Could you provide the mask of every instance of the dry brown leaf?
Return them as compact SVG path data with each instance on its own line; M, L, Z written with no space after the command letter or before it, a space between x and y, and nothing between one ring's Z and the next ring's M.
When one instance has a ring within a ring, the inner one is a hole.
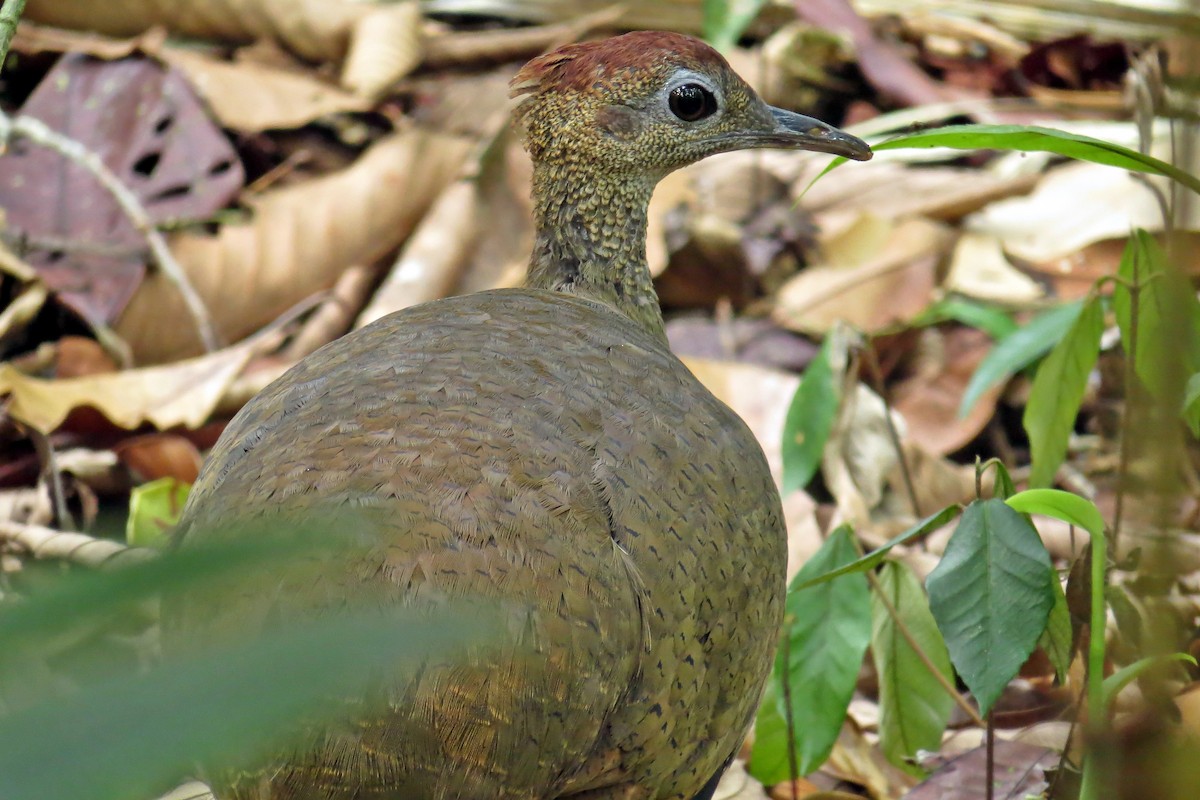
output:
M183 71L224 127L242 131L254 131L299 127L327 114L364 110L370 106L367 101L321 81L309 74L277 68L249 61L233 63L218 59L195 50L175 47L164 47L154 51L155 55Z
M729 766L721 778L713 796L713 800L769 800L761 783L747 773L744 762L737 758Z
M1005 387L997 385L983 393L966 416L959 418L958 409L967 384L978 365L991 349L991 339L980 330L955 327L947 330L929 329L924 332L915 374L895 386L892 395L893 408L906 419L909 438L926 451L938 455L945 455L960 449L976 437L993 416L996 404Z
M411 130L380 140L347 169L308 182L266 192L252 203L253 220L223 225L216 237L184 232L172 238L172 249L210 310L224 341L235 341L251 333L303 299L331 287L345 268L355 264L370 264L402 242L449 179L454 175L471 145L464 139ZM159 362L198 352L200 346L190 326L179 325L184 313L174 288L157 275L148 276L115 327L118 333L130 343L140 362Z
M848 720L843 726L829 759L820 771L850 783L866 787L870 796L876 800L899 800L914 783L914 779L887 761L878 747L868 741L854 723Z
M300 56L313 61L340 61L347 51L354 24L372 12L371 5L327 0L170 0L29 0L26 7L26 18L36 22L118 36L136 35L155 25L161 25L178 35L218 39L227 43L247 43L262 38L276 39Z
M198 476L203 459L197 447L188 439L177 434L159 432L132 437L119 443L114 450L123 464L143 483L165 477L171 477L185 484L192 484Z
M419 4L414 0L408 0L391 6L378 7L357 22L354 29L352 46L346 57L341 76L342 85L359 97L371 100L378 98L398 80L411 72L422 60L422 18Z
M943 284L944 289L980 299L1009 304L1025 304L1042 298L1045 293L1042 287L1027 275L1013 266L1004 253L1002 242L993 234L967 231L961 234L954 248L946 279Z
M359 327L397 310L455 293L489 289L503 283L514 264L523 276L532 242L532 228L524 197L529 196L524 174L517 176L509 165L524 158L508 137L507 112L495 113L489 134L468 161L458 180L448 186L435 202L401 252L389 274L357 321Z
M845 322L860 330L872 332L909 320L929 306L936 281L936 266L953 239L946 225L918 218L910 219L894 224L864 215L860 224L825 246L830 255L828 265L808 267L786 283L779 291L772 316L780 325L803 332L825 334L837 321Z
M55 431L73 410L88 407L98 410L113 424L126 429L135 429L148 422L161 430L179 426L195 429L207 420L233 380L247 363L257 344L248 342L200 357L165 366L143 368L102 375L56 380L39 379L22 374L9 364L0 362L0 395L8 395L7 413L10 417L44 434Z

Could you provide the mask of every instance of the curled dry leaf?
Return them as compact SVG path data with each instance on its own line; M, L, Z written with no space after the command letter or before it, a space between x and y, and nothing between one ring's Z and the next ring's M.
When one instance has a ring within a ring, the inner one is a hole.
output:
M132 430L148 422L160 430L180 426L196 429L208 419L231 383L254 353L257 342L251 341L203 356L164 366L143 368L108 374L57 380L38 379L22 374L9 364L0 362L0 395L8 395L8 416L46 435L60 427L73 410L88 407L96 409L115 425Z
M864 214L857 225L845 231L836 239L825 243L827 263L805 269L787 282L778 292L772 316L780 325L803 332L826 333L837 321L845 322L862 331L874 332L909 320L929 306L936 281L938 264L952 242L952 234L945 225L918 218L893 223Z
M761 783L749 775L745 768L745 763L739 759L735 759L729 766L722 776L713 796L713 800L769 800Z
M415 69L422 59L422 18L419 4L414 0L408 0L391 6L377 7L355 24L351 48L344 62L341 79L342 85L359 97L372 100L386 92L395 82Z
M344 269L353 264L370 264L402 242L461 163L469 148L468 141L414 129L387 137L370 148L347 169L305 183L266 192L252 203L253 217L249 221L225 224L215 236L181 232L172 238L173 251L211 311L222 338L233 342L251 333L303 299L333 286ZM199 352L199 343L191 329L178 323L184 310L172 287L155 274L147 277L115 328L128 341L141 362L159 362Z
M355 24L373 11L371 5L333 0L171 0L110 0L100 3L90 0L28 0L25 15L30 20L66 28L88 30L115 36L134 36L159 24L178 35L216 39L226 43L247 43L264 37L276 40L301 57L315 61L340 61L347 51Z

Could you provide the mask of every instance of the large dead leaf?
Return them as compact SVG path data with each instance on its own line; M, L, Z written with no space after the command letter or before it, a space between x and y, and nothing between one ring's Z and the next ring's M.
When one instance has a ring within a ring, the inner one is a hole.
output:
M206 422L229 387L255 351L256 342L248 342L200 357L164 366L143 368L114 373L56 380L45 380L24 375L8 363L0 363L0 395L8 395L8 416L44 434L56 430L73 410L88 407L99 410L112 424L133 430L148 422L161 430L181 426L194 429Z
M966 328L952 328L945 331L932 329L925 332L915 374L895 386L893 393L893 406L906 420L909 438L927 452L939 455L946 455L963 447L978 435L994 414L996 402L1004 389L1002 385L994 386L982 395L965 417L959 418L958 409L966 386L978 365L991 348L991 339L982 331Z
M224 341L235 341L258 329L301 300L334 285L342 271L352 265L372 264L406 238L433 200L454 174L471 146L466 140L412 130L382 139L345 170L303 183L267 192L252 202L252 220L224 225L215 236L184 232L171 238L172 249L209 309ZM158 362L199 352L199 343L190 327L177 324L185 312L173 288L158 276L148 276L115 327L142 362Z
M936 283L937 265L950 245L952 234L945 225L918 218L895 223L864 215L859 224L845 231L836 239L826 243L827 263L807 268L786 283L778 293L771 317L783 326L803 332L825 333L837 322L845 322L862 331L874 332L908 320L929 306Z
M936 768L933 775L905 796L910 800L981 800L986 797L1010 798L1038 796L1049 786L1044 772L1058 763L1058 754L1044 748L999 739L994 742L995 770L993 792L988 792L985 747L979 747Z
M237 130L252 131L298 127L328 114L364 110L370 106L365 100L321 81L310 74L282 69L250 61L230 62L217 59L195 50L173 47L162 47L155 54L183 71L223 125Z
M382 28L393 33L413 24L412 10L407 3L387 7L334 0L110 0L98 3L93 0L29 0L26 9L27 19L62 27L88 30L115 36L133 36L159 24L182 36L210 38L226 43L247 43L262 39L275 40L304 59L321 62L345 62L357 66L343 77L346 84L369 96L403 76L416 62L413 58L396 56L396 48L403 50L407 46L383 43L374 33ZM361 39L366 52L355 53Z
M212 122L180 74L144 57L105 61L69 53L49 72L22 108L22 113L37 118L97 155L142 204L152 222L207 217L230 201L243 184L242 166L230 144ZM125 247L132 252L127 256L100 255L68 250L35 250L26 257L47 283L86 318L108 323L119 315L140 281L145 265L139 251L145 246L144 238L108 191L87 171L52 150L20 140L0 158L0 203L12 228L24 234L82 244Z

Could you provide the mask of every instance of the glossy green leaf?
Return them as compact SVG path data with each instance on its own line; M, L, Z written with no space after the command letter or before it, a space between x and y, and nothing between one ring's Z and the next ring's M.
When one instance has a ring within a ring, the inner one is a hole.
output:
M1050 583L1051 560L1037 532L1023 516L999 499L976 501L968 506L948 543L942 559L926 580L932 612L949 650L952 663L977 700L981 713L985 715L1035 647L1055 601Z
M127 521L126 540L131 546L146 547L162 547L168 540L167 533L177 524L191 486L168 476L136 487L132 490L130 498L130 512Z
M938 301L929 307L913 324L918 325L929 325L952 320L983 331L996 340L1003 339L1016 331L1018 327L1009 314L1002 309L962 297L950 297Z
M1091 372L1097 360L1104 323L1102 307L1099 298L1092 298L1085 306L1067 334L1054 348L1038 368L1023 417L1023 424L1030 440L1032 465L1029 482L1032 487L1049 486L1066 454L1067 446Z
M848 564L801 581L799 574L793 582L791 591L797 591L826 582L846 574L866 572L878 565L892 548L929 533L945 525L963 510L959 505L951 505L928 517L896 536L875 550Z
M873 593L871 646L879 682L880 732L882 751L891 762L913 774L923 774L909 759L922 749L937 750L954 704L952 697L930 672L924 660L920 658L879 596ZM924 589L909 567L897 562L885 562L878 575L878 591L884 595L916 645L949 684L953 687L953 674L946 645L931 614Z
M964 392L958 412L960 417L965 417L983 393L1036 361L1048 352L1058 343L1076 321L1082 308L1082 302L1071 302L1043 312L1001 340L989 352L972 375Z
M703 22L704 38L719 51L726 52L734 46L765 5L766 0L704 0L703 6L704 16Z
M1049 516L1083 529L1090 534L1103 534L1105 528L1103 518L1094 503L1076 494L1056 489L1031 489L1009 497L1006 501L1009 506L1022 513Z
M1060 683L1065 681L1073 656L1073 634L1068 604L1056 571L1052 569L1052 574L1050 584L1054 594L1054 604L1048 617L1046 628L1039 639L1038 644L1046 654L1055 670L1056 676Z
M870 597L866 577L860 574L849 574L819 585L800 590L789 590L786 603L788 622L772 680L788 683L792 706L797 759L802 776L819 767L827 758L842 726L871 633ZM820 549L801 569L793 581L793 586L801 585L812 577L852 561L856 555L849 528L844 525L832 533ZM781 686L777 686L777 697L784 698Z
M839 395L830 360L831 337L827 337L821 349L805 370L802 380L793 397L786 416L781 446L783 465L782 492L786 494L805 487L811 480L820 466L823 453L838 412Z
M871 146L876 151L899 149L944 148L963 150L992 149L1005 151L1048 152L1079 160L1167 177L1200 194L1200 179L1168 163L1114 143L1064 131L1033 126L1007 125L958 125L941 127L895 137ZM839 156L819 175L818 179L847 160Z

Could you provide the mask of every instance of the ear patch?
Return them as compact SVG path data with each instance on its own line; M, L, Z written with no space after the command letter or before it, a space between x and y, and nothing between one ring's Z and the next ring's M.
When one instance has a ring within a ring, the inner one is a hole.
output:
M598 125L604 132L618 139L630 139L637 133L640 127L637 110L624 105L607 105L598 110L595 118Z

